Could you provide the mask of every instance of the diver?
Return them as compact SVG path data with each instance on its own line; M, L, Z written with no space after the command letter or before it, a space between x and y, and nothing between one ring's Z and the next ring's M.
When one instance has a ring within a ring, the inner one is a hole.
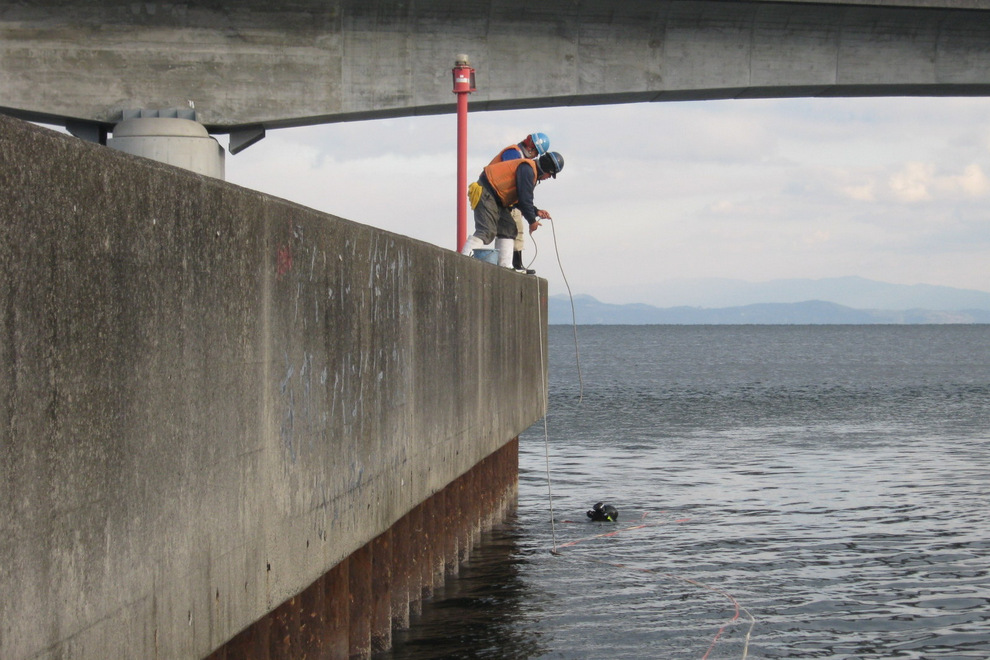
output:
M613 506L599 502L594 505L592 509L586 512L586 514L592 521L599 522L614 522L618 520L618 510Z

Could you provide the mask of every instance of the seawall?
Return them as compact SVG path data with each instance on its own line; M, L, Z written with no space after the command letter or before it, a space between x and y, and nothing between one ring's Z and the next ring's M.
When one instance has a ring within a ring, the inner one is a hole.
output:
M317 588L326 606L333 570L390 538L432 546L425 558L438 570L434 544L464 536L421 527L423 504L461 510L468 498L452 495L468 480L492 505L463 516L463 529L499 513L514 495L513 439L543 414L546 282L226 183L111 150L0 115L0 557L0 658L202 658Z

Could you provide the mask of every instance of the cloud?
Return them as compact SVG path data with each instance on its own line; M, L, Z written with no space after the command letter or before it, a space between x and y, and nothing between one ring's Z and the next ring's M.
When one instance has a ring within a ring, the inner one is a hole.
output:
M861 202L872 202L877 200L876 183L873 181L866 181L858 183L844 185L839 187L840 193L851 200Z
M931 200L929 188L934 174L934 167L927 164L915 162L909 162L904 165L901 170L892 174L888 179L888 188L895 200L907 203Z
M972 163L948 171L942 170L933 162L908 161L883 168L833 170L823 173L823 178L837 197L853 202L874 203L894 203L908 205L937 201L951 203L982 199L990 195L990 180L979 163Z
M990 192L990 181L979 164L973 163L966 166L961 174L946 176L939 186L947 188L950 195L960 195L976 199L986 197Z
M940 172L934 163L908 162L903 165L900 170L891 174L888 179L888 188L894 200L907 203L930 202L936 199L951 202L967 199L979 199L987 196L990 191L990 182L978 163L970 163L961 169L948 172Z

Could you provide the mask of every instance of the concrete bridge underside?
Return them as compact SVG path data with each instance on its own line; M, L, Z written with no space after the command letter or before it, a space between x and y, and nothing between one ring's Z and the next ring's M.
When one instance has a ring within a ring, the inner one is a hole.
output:
M407 3L311 0L272 3L266 0L164 2L39 0L29 4L0 0L0 111L31 120L111 129L126 109L194 107L197 120L218 133L455 111L450 72L456 53L467 53L477 71L477 92L471 96L472 111L650 101L799 96L987 95L990 91L990 4L987 0L801 1L624 0L620 2L551 0L535 3L524 0L423 0Z

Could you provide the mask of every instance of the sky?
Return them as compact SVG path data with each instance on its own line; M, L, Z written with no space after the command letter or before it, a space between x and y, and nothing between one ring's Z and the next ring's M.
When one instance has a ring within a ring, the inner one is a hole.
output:
M653 292L675 280L721 277L757 283L778 279L856 276L898 284L927 284L990 291L990 98L864 98L739 100L632 104L468 113L468 181L473 181L498 150L537 131L546 133L566 162L561 175L536 187L536 205L553 216L527 242L523 260L548 280L550 294L589 294L604 302L662 304ZM456 239L456 115L438 115L271 130L265 139L226 160L226 180L339 216L454 250ZM468 234L473 233L473 218L468 210Z

